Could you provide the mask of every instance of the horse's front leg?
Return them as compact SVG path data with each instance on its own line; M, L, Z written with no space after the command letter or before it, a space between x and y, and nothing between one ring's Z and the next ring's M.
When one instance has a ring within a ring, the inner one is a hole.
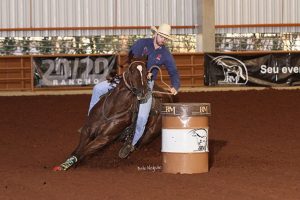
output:
M75 154L75 153L80 151L80 149L81 149L89 143L93 138L93 134L96 130L96 128L92 128L88 126L84 126L81 130L79 143L76 148L71 154L71 155Z
M74 154L80 162L80 160L81 160L88 155L90 155L102 148L109 143L117 139L125 128L129 126L128 121L130 116L129 115L127 116L123 116L122 119L115 119L110 123L101 127L97 128L99 132L95 133L96 137L86 145Z
M80 143L72 154L67 158L65 162L61 163L60 165L53 168L54 171L65 171L74 166L84 159L85 157L94 153L103 147L111 141L112 141L118 136L107 136L99 135L95 137L97 138L85 137L81 137Z
M86 156L94 154L96 152L112 141L113 141L119 136L117 135L111 135L107 136L102 135L98 136L93 140L87 144L87 145L80 149L81 150L77 152L73 155L79 160L77 161L80 161L86 157Z
M76 148L65 161L58 166L56 166L52 169L55 171L61 171L66 170L73 166L73 165L79 161L79 158L82 159L82 157L80 154L80 153L84 147L88 145L93 139L93 133L95 132L96 128L92 128L88 126L84 126L81 131L79 143Z

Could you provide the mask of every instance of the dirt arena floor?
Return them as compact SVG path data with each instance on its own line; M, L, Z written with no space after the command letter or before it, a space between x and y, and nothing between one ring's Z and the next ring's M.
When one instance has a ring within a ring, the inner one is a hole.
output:
M207 102L212 104L212 115L209 119L210 170L208 173L187 175L173 174L166 174L161 172L161 139L157 138L150 145L135 152L126 160L122 160L117 157L117 152L121 146L120 142L115 143L88 159L76 168L65 172L52 172L52 167L62 162L75 147L79 139L79 134L77 130L83 124L90 99L90 95L0 97L0 155L0 200L24 200L87 199L92 200L97 199L128 200L142 199L161 200L191 199L212 200L300 200L300 106L299 102L300 94L299 90L279 90L265 89L265 90L181 93L176 98L176 102Z

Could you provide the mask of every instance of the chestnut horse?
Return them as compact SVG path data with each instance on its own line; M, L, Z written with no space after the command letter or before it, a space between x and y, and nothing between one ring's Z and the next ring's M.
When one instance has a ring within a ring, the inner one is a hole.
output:
M71 167L77 164L87 156L92 154L101 149L108 144L120 137L129 142L131 141L134 133L135 122L137 115L140 101L145 99L147 95L151 95L151 91L149 91L147 83L147 75L146 64L144 61L134 60L129 66L122 76L117 76L109 81L113 82L115 81L119 82L113 90L101 97L98 103L94 106L90 112L86 122L82 128L81 131L80 141L76 149L70 155L65 162L53 168L54 171L58 171L67 170ZM161 123L160 108L162 102L170 102L171 100L170 95L154 95L152 106L148 121L146 125L144 136L140 140L137 146L141 146L151 142L154 138L160 134L161 130ZM163 90L155 86L154 90Z

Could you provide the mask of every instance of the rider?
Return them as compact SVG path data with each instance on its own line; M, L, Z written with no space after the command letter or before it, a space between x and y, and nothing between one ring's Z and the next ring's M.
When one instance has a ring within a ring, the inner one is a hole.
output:
M139 39L130 49L130 53L135 57L147 57L147 67L148 71L152 66L157 66L161 67L163 64L167 70L171 80L171 86L170 92L174 95L176 95L180 86L180 81L178 73L173 56L165 46L166 40L174 40L170 35L171 30L171 26L167 24L161 24L158 29L154 26L150 28L155 32L153 38L147 38ZM135 131L133 140L131 144L126 144L121 148L119 153L119 157L126 158L135 148L135 146L143 134L148 118L151 107L152 97L151 97L144 103L140 104ZM89 110L89 112L98 101L100 97L116 86L107 81L104 81L94 86L91 100ZM157 77L157 70L155 69L152 73L152 79L148 83L149 88L152 90L154 85L154 81Z

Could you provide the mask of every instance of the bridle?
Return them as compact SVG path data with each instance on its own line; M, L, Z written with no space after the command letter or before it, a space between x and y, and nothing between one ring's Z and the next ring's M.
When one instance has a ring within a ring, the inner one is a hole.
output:
M136 96L138 101L142 100L141 96L140 98L138 92L138 91L134 86L130 85L130 83L126 78L126 72L125 70L122 74L122 77L127 88L131 92ZM112 117L108 118L106 115L105 106L103 106L103 110L102 113L103 117L107 120L111 120L116 118L116 116ZM143 86L144 84L142 73L142 66L138 67L137 65L137 70L139 70L141 75L141 82ZM120 116L124 114L130 112L128 111L132 110L133 105L131 105L126 111L119 114L117 116ZM139 61L134 61L129 65L128 70L129 70L131 66L135 63L140 63L145 65L145 62ZM109 93L105 95L104 104L106 104L107 98L111 93ZM134 105L135 109L134 107L135 110L139 108L135 106Z
M155 65L153 66L147 71L150 72L154 69L157 69L160 73L160 75L161 83L165 85L168 89L172 89L171 88L167 83L163 81L162 71L161 70L158 66ZM122 75L124 82L127 88L137 96L137 94L135 90L134 92L134 87L130 86L128 82L125 77L125 70ZM171 95L173 94L171 92L167 92L155 91L153 89L152 93L164 94ZM145 64L145 62L139 61L135 61L133 62L129 65L129 69L131 67L133 63L135 63L139 62ZM141 80L142 84L143 84L142 74L141 76Z
M126 71L124 71L122 75L124 82L127 88L136 96L138 96L138 90L135 90L137 89L133 86L129 84L128 80L126 80ZM145 84L143 80L142 71L142 66L140 65L138 65L137 68L139 71L141 76L140 76L141 78L141 82L143 86ZM129 65L128 70L129 70L131 66L135 63L140 63L144 65L147 63L140 61L134 61Z

